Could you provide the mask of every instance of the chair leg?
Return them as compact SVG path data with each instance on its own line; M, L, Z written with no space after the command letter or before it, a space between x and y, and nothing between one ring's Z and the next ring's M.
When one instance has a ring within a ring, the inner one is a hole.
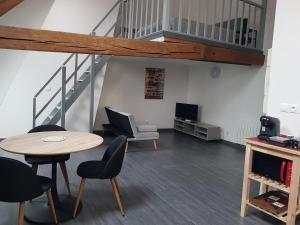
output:
M112 186L115 196L116 199L120 210L123 217L125 215L123 207L119 193L117 188L117 184L116 184L117 182L115 178L112 178L111 180Z
M25 206L25 202L21 202L19 205L19 212L18 225L24 225L24 220Z
M60 164L59 162L60 166L65 182L66 183L69 195L71 194L70 188L68 175L67 171L66 164L65 162L60 162Z
M116 178L114 178L116 186L116 188L118 192L120 197L121 197L121 193L120 190L119 185Z
M157 150L157 141L155 140L153 140L154 149Z
M80 184L79 191L77 197L76 203L73 214L73 218L75 218L78 208L83 192L85 184L85 179L82 179Z
M48 200L51 210L53 219L55 223L55 224L59 224L58 223L57 217L54 204L51 192L51 189L49 189L47 193Z
M128 141L126 142L125 153L129 152L128 151Z
M38 170L38 164L32 164L32 169L35 174L37 174Z

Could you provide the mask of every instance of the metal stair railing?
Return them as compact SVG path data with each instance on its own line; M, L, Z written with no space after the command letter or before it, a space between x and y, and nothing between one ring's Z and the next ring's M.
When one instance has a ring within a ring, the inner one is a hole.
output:
M83 80L78 79L78 71L85 65L89 58L91 58L91 63L87 70L82 74L88 73L90 74L91 94L91 106L90 119L92 123L91 117L93 119L93 106L92 102L93 100L94 90L95 64L98 63L94 54L90 54L85 57L79 65L79 57L78 53L72 53L43 86L39 90L33 97L33 127L36 127L37 120L51 103L55 100L57 96L61 93L61 102L57 104L55 108L59 108L60 112L61 125L64 127L65 125L65 114L67 110L66 105L67 98L79 96L82 93L77 93L78 88L80 84ZM61 75L61 85L58 89L48 101L43 105L39 111L37 111L37 102L38 98L45 90L50 84L60 73ZM91 35L95 36L97 30L112 13L117 7L124 8L124 4L127 2L123 0L118 0L113 6L100 21L93 29L90 34ZM73 58L75 63L74 70L71 75L67 79L67 66ZM117 15L117 20L104 35L105 37L109 35L123 17ZM67 84L74 78L74 83L72 88L70 90L72 96L67 96ZM97 58L101 60L101 56ZM88 79L88 76L84 78ZM90 131L91 129L91 123L90 125ZM50 119L48 121L51 121L51 117ZM47 121L47 118L44 122Z

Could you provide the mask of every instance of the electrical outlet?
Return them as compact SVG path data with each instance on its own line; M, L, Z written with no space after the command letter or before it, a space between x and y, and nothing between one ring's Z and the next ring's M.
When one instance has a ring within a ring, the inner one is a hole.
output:
M288 113L289 111L289 104L285 103L281 103L280 110L281 112L285 112Z
M298 110L298 105L296 104L290 104L289 107L289 112L291 113L295 113L296 114Z

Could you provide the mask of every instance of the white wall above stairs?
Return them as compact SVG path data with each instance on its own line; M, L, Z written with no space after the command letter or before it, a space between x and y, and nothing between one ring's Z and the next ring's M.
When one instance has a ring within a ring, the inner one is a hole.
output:
M6 137L26 132L32 127L32 100L34 95L66 59L69 54L38 52L27 52L21 64L15 65L13 69L16 74L7 91L0 89L1 95L5 96L2 103L0 101L0 122L1 126L0 133L0 137ZM30 25L30 23L23 25L27 27L53 30L88 34L93 28L103 17L110 8L115 4L116 0L72 0L72 2L68 0L55 0L49 5L48 10L44 10L45 4L35 4L28 8L21 7L23 3L18 7L11 11L11 17L7 23L11 26L20 26L20 20L17 19L25 12L28 20L37 18L34 16L42 13L45 19L39 24ZM68 119L66 126L72 128L84 131L88 131L88 112L89 108L82 107L81 101L88 101L88 95L84 93L79 101L74 104L68 113L71 117L78 113L86 115L86 121L76 124L76 120L71 122ZM8 70L12 65L6 65L1 68L1 73ZM55 87L52 87L52 91L48 92L44 98L48 97L54 92ZM108 25L103 27L103 33L107 31ZM25 53L17 50L15 54L20 54ZM35 0L25 0L26 3ZM101 28L97 35L101 35ZM42 98L38 100L44 102ZM39 0L35 1L44 2Z

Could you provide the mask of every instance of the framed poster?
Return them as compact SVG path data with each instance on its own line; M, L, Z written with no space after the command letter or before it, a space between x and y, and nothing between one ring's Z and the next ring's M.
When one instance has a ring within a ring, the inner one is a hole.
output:
M163 99L164 91L165 70L166 69L158 68L146 68L145 71L145 99Z

